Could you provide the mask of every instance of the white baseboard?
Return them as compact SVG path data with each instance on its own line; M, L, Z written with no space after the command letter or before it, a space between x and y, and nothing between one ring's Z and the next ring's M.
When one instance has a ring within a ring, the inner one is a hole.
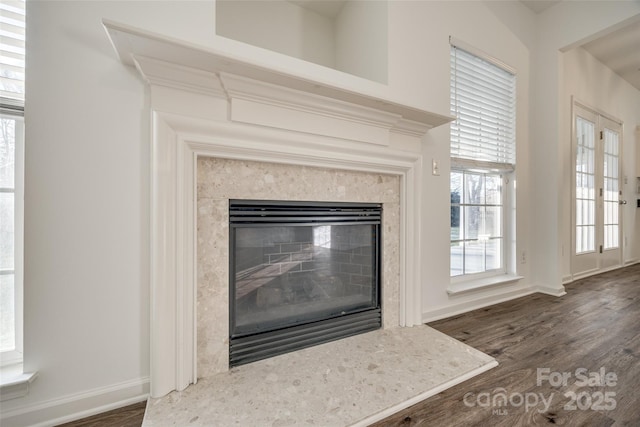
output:
M571 276L571 281L574 281L586 278L592 276L616 270L636 264L640 262L640 259L632 259L624 261L624 265L618 265L603 269L594 269L590 270Z
M450 317L503 302L529 295L538 291L534 288L526 288L524 289L514 290L491 296L449 305L435 309L423 312L422 317L423 323L426 323Z
M557 297L560 297L566 295L566 291L563 285L559 288L543 286L544 285L539 285L535 287L535 291L539 293L540 293Z
M149 378L145 377L58 398L19 407L2 412L0 420L1 427L52 427L64 423L73 421L136 403L147 400L149 393Z
M542 285L535 285L530 288L507 292L496 296L486 297L451 305L423 312L422 317L423 323L426 323L454 316L517 298L535 293L540 293L557 297L565 296L567 293L563 285L559 288ZM619 265L608 269L587 271L581 274L573 276L569 275L562 278L562 284L564 285L576 280L614 270L621 268ZM625 261L625 267L640 263L640 259L633 259Z

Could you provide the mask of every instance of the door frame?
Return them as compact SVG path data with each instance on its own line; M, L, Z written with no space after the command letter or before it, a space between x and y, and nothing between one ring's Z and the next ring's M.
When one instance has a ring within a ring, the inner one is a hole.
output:
M603 266L604 254L607 250L599 251L599 247L602 243L603 225L603 211L601 207L603 200L598 191L603 187L603 145L599 135L605 128L603 121L611 122L618 126L619 139L618 144L618 166L619 198L622 198L621 193L623 185L623 169L622 158L624 125L623 121L603 111L592 107L572 96L571 101L571 170L570 229L571 248L570 257L570 271L572 280L600 273L606 271L622 267L624 263L623 217L622 209L618 209L618 249L608 249L609 253L614 250L618 252L616 265ZM595 163L596 179L595 187L596 195L596 208L595 213L596 221L594 261L592 267L577 271L576 236L576 176L577 136L576 121L578 108L584 110L595 117L596 165Z

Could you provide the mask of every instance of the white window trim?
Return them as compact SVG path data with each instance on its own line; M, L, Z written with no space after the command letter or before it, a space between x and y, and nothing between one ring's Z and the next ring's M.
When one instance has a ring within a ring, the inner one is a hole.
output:
M515 171L503 171L504 176L503 181L502 203L503 209L503 239L502 268L476 273L457 275L459 276L450 276L450 282L446 292L450 296L454 296L478 290L483 290L490 287L507 286L512 285L525 277L517 274L516 262L515 219L515 189L516 185L515 176Z
M0 401L5 401L26 396L28 394L30 385L37 377L38 373L37 372L25 373L23 371L23 366L21 362L20 364L11 365L0 368Z
M501 173L503 177L502 202L503 213L502 234L503 245L502 260L502 267L498 269L488 270L477 273L463 274L455 276L450 276L450 284L447 291L450 295L460 292L456 290L466 291L485 286L493 286L505 282L512 282L521 278L521 276L517 276L515 270L515 197L515 171L509 167L513 165L503 165L503 170L490 169L486 171L489 173ZM469 170L461 165L467 161L463 159L455 159L456 167L452 167L451 172ZM474 164L473 168L480 168L480 163Z
M26 2L22 1L21 4L4 4L0 6L6 19L7 29L5 43L12 47L12 59L2 58L2 67L16 72L0 77L4 83L10 82L10 87L5 87L0 98L0 115L20 118L16 127L15 175L14 186L14 209L15 221L14 248L15 252L13 270L14 277L15 319L15 349L0 353L0 401L24 396L28 393L29 385L36 377L37 373L23 373L23 341L24 333L23 324L24 302L24 180L24 152L25 148L24 115L24 67L25 51L24 47L25 35Z
M491 63L500 68L516 76L516 69L506 63L483 51L460 40L450 36L449 41L451 46L459 48L486 61Z
M12 116L22 119L16 122L16 137L15 166L16 174L14 184L14 210L15 220L14 224L15 230L14 241L15 249L14 270L15 302L15 338L16 342L15 350L0 353L0 401L22 397L28 394L30 383L37 377L37 372L23 373L23 329L24 291L23 280L24 264L23 259L24 245L24 131L23 108L10 104L4 103L0 108L0 113L4 116Z
M15 350L0 352L0 367L22 363L23 355L23 274L24 218L24 131L23 108L6 107L0 99L0 115L4 117L16 117L16 132L14 194L14 264L15 319Z
M511 164L496 163L465 159L460 159L451 157L451 172L477 169L485 170L489 173L503 173L503 179L502 203L503 209L503 243L502 268L477 273L465 274L450 277L450 281L447 292L450 296L501 285L512 285L524 277L516 274L516 235L515 231L516 215L515 194L516 178L515 167ZM516 76L516 70L509 65L485 52L451 36L450 45L461 49L486 61Z
M451 296L457 295L481 289L502 285L510 285L515 283L524 278L525 277L514 274L505 273L501 274L481 277L475 277L472 279L467 278L467 280L455 281L453 279L447 289L447 294Z

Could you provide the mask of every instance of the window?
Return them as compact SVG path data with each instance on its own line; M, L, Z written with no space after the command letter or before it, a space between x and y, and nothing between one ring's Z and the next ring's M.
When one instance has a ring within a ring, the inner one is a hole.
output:
M25 35L25 2L21 0L3 0L0 4L0 365L19 363L22 359L22 268L23 190L24 184L23 173L24 145L23 140L24 130L23 121L24 97Z
M451 176L451 276L454 276L500 270L503 265L502 259L504 235L503 225L502 176L497 174L467 171L452 171Z
M25 0L1 0L0 6L0 98L13 105L22 105L24 101L25 39Z
M3 364L13 361L19 361L21 354L21 274L21 237L22 185L20 177L21 173L22 153L22 118L16 116L1 114L0 119L0 350Z
M489 275L506 273L505 247L507 224L506 205L509 200L507 191L515 166L515 74L507 67L483 54L477 55L452 42L450 57L451 61L451 112L456 118L450 129L452 166L450 179L451 219L450 275L454 277L485 274Z

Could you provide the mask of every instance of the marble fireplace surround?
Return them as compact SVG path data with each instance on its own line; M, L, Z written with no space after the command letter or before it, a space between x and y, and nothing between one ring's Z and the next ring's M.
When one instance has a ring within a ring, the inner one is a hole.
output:
M306 180L302 187L290 188L279 199L383 202L384 209L383 272L383 328L421 325L420 246L420 184L423 178L421 139L430 128L449 122L450 118L391 101L385 87L334 70L313 69L313 78L305 74L307 65L280 56L255 59L219 46L217 50L191 45L106 20L104 26L122 62L136 67L148 85L151 122L151 397L159 397L228 368L228 292L227 257L224 252L228 243L227 199L232 198L270 198L296 181L287 179L292 173Z
M199 157L197 164L197 371L199 379L229 370L229 244L229 219L228 200L233 199L362 202L383 203L382 225L382 292L381 296L383 328L387 329L399 326L399 290L400 178L396 175L241 160L234 160L215 157Z

